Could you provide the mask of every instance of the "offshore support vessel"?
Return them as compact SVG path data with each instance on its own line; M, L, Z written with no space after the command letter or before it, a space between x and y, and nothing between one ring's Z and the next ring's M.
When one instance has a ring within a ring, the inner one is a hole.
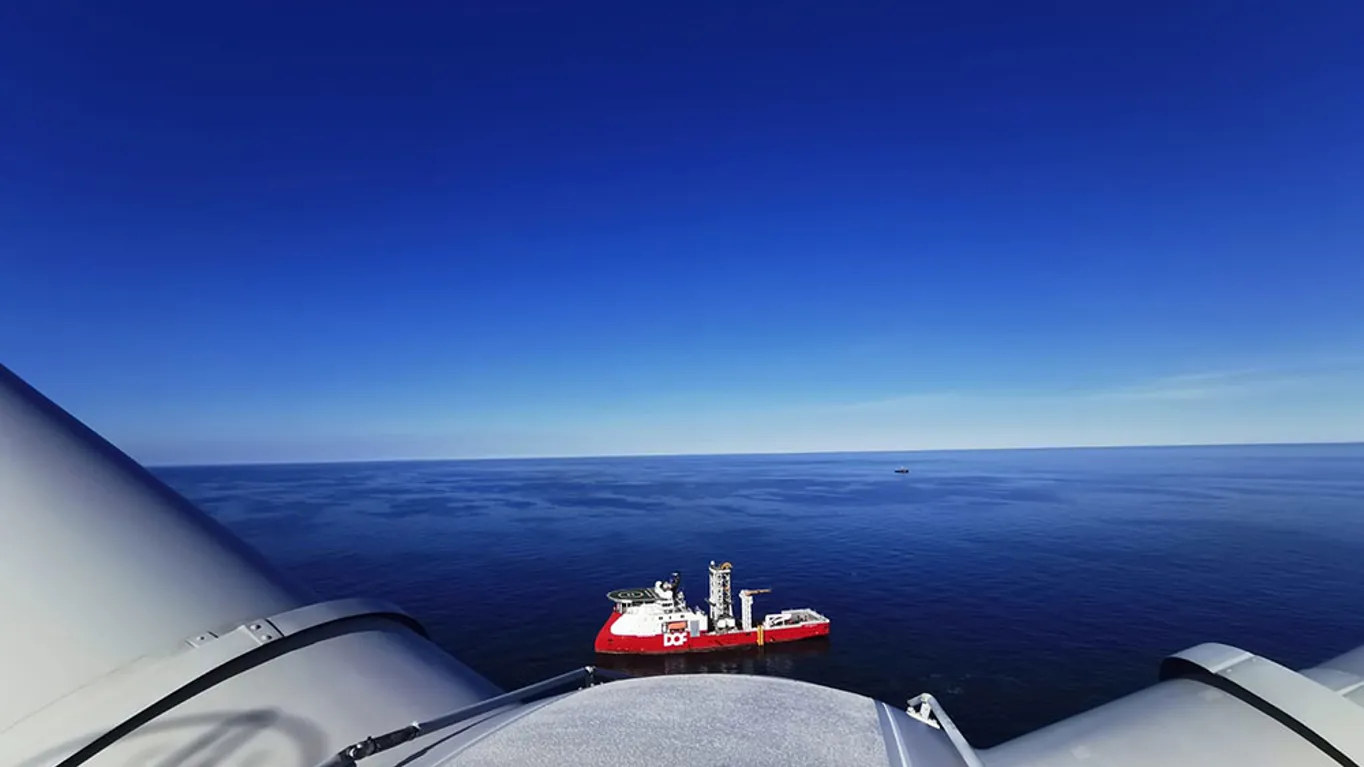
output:
M731 584L732 565L728 562L717 565L712 561L710 565L710 593L707 612L687 605L681 586L680 573L673 573L669 581L657 581L652 588L622 589L609 592L607 596L614 604L612 613L600 630L595 641L595 652L607 654L667 654L719 650L794 641L829 635L829 618L811 609L799 608L766 615L755 627L752 613L753 597L758 594L770 593L770 589L740 590L741 616L737 622L732 611Z

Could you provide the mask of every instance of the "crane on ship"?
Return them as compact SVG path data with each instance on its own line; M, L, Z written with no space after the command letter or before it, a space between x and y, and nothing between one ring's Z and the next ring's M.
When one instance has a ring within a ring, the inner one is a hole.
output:
M741 622L744 631L753 630L752 612L753 600L754 595L771 593L770 587L760 589L746 589L740 591L741 609ZM765 625L759 625L756 630L756 642L759 647L766 645Z
M753 625L752 620L752 615L753 597L760 594L767 594L773 591L769 588L762 588L758 589L745 589L740 591L741 609L741 619L743 630L747 631L752 629Z

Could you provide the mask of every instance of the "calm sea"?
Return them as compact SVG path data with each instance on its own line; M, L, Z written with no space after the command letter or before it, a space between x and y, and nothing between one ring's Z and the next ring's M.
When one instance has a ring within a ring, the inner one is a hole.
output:
M1228 642L1299 668L1364 643L1364 445L1332 445L436 462L160 468L155 472L324 597L375 596L398 603L423 621L443 647L507 689L593 662L641 674L703 672L775 674L824 683L896 703L925 690L939 696L975 746L990 745L1151 684L1162 656L1204 641ZM829 642L691 659L598 659L592 651L593 636L608 614L607 590L649 584L680 569L690 602L705 600L707 562L732 561L736 588L772 587L755 612L808 605L832 617Z

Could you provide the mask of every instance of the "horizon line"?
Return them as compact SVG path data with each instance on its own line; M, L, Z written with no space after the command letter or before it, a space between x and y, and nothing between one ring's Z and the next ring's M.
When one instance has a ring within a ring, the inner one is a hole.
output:
M216 468L282 466L317 466L357 464L483 462L628 459L635 458L745 457L931 453L996 452L1086 450L1198 448L1225 447L1295 447L1364 445L1364 440L1341 440L1335 441L1291 442L1276 441L1254 442L1205 442L1141 444L1086 444L1039 446L893 449L812 451L808 450L672 453L668 452L539 455L518 455L508 456L363 458L324 460L236 461L199 463L144 463L145 468Z

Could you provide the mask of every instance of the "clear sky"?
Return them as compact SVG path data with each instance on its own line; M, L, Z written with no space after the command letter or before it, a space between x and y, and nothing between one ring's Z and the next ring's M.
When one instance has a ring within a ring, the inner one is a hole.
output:
M1364 5L1357 0L1152 2L734 3L329 2L99 3L9 3L0 14L0 360L142 461L169 463L417 457L876 449L1364 439Z

